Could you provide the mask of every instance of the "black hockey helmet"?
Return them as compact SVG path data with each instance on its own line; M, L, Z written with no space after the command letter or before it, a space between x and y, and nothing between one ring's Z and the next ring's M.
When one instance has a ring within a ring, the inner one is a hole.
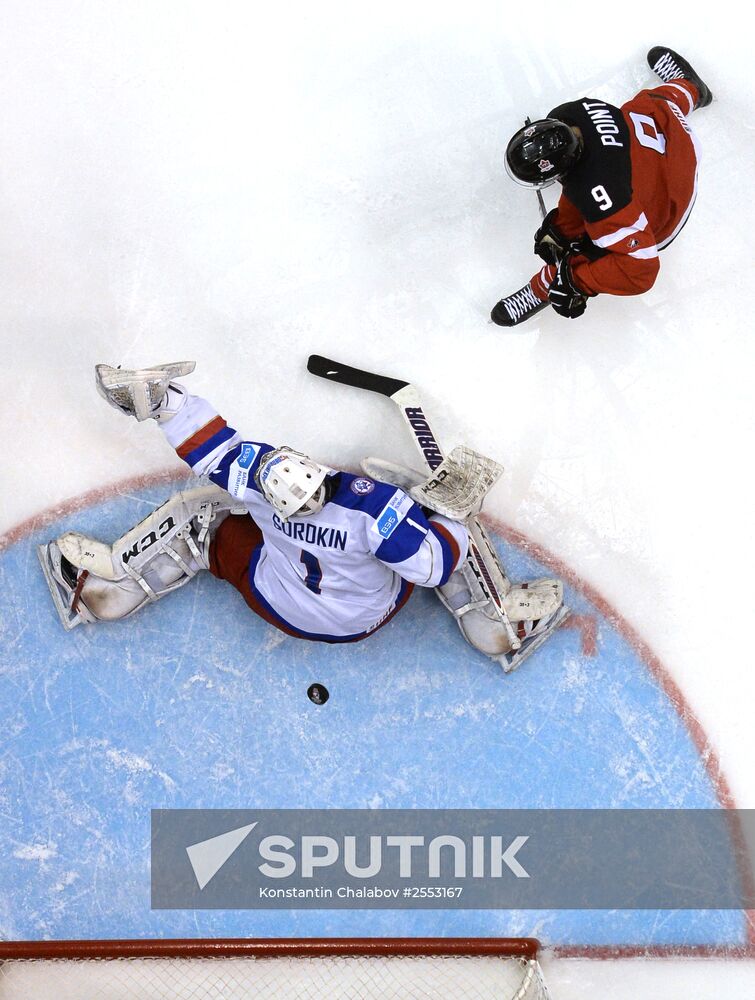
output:
M543 119L527 124L516 132L509 142L506 150L505 161L508 174L517 184L537 188L546 187L562 177L577 161L581 152L581 143L574 131L567 124L555 119Z

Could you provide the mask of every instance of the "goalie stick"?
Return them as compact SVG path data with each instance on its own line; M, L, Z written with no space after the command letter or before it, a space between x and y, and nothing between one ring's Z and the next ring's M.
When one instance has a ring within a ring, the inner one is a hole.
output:
M437 469L443 461L443 454L423 410L418 392L415 386L408 382L390 377L376 374L342 364L319 355L310 355L307 364L307 369L310 373L322 378L342 384L378 393L389 398L397 405L412 433L413 439L425 463L430 471Z
M412 433L413 440L427 467L432 473L443 461L443 453L423 409L419 393L414 385L406 381L373 373L346 365L318 355L310 355L306 369L316 376L345 385L374 392L387 397L396 404ZM509 619L503 603L504 598L511 586L491 541L477 517L470 517L467 522L473 568L483 590L490 600L506 630L512 651L497 658L506 673L517 668L526 656L531 654L569 614L569 610L563 606L556 615L551 629L528 642L519 639Z

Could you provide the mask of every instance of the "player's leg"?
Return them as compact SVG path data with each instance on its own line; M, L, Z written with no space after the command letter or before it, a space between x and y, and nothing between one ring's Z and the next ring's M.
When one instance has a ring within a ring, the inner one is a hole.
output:
M210 543L214 531L230 511L234 500L214 485L178 493L110 546L77 532L68 532L38 549L40 560L61 621L68 630L81 623L121 620L141 607L184 585L200 571L208 568Z
M491 319L498 325L509 327L519 325L547 306L552 304L556 313L571 318L576 318L584 312L588 296L577 286L572 274L572 268L586 258L583 254L567 254L558 265L547 264L534 274L529 283L517 292L499 301L491 312Z
M253 610L258 611L251 594L248 577L249 567L254 551L261 545L263 540L260 528L249 514L242 517L227 518L219 527L212 538L209 551L209 571L218 578L227 581L239 591Z
M561 581L545 578L512 585L479 520L470 516L465 522L470 533L470 547L466 560L436 592L446 608L454 617L465 639L479 651L499 662L506 671L513 670L565 620L570 611L563 606L563 587ZM426 477L412 468L368 457L361 462L366 475L398 486L408 492L415 491Z
M482 586L477 572L469 560L452 575L447 584L437 589L441 601L456 619L460 629L466 640L479 651L496 660L514 652L510 632ZM565 617L563 606L563 589L561 581L543 578L510 586L503 600L503 608L515 632L517 638L522 644L544 633L549 634Z
M663 87L655 88L655 92L666 99L679 103L680 98L688 100L688 106L683 107L684 113L690 113L695 109L708 106L713 101L713 96L708 86L696 72L688 61L673 50L666 46L655 46L647 53L647 63L663 82Z

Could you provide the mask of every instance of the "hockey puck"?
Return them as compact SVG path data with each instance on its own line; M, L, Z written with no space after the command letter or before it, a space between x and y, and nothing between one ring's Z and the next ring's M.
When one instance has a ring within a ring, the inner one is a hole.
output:
M307 689L307 695L312 702L317 705L322 705L326 703L329 698L329 692L322 684L314 683Z

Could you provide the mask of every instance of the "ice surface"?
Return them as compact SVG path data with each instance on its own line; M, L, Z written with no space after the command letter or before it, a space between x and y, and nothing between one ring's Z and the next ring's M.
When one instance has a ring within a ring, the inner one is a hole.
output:
M305 357L313 351L412 380L421 388L444 444L468 443L505 463L508 472L491 497L490 512L549 548L621 610L666 664L718 751L738 805L755 807L752 671L745 660L751 547L751 246L755 209L746 189L755 159L749 41L733 2L693 16L687 4L634 3L626 13L582 4L539 3L537 11L496 3L383 3L376 9L337 4L58 3L7 1L3 7L0 176L3 259L0 304L5 343L0 388L6 432L0 530L94 488L176 463L158 437L104 407L93 389L93 364L197 359L190 386L211 397L234 424L259 437L293 444L334 465L354 468L366 452L401 461L412 454L396 415L384 401L315 381L305 373ZM576 324L545 312L513 334L487 324L488 310L501 294L519 287L534 267L529 245L537 220L535 196L510 184L500 162L505 140L526 113L536 117L563 100L587 93L619 102L651 81L643 53L663 41L689 56L718 99L692 119L704 151L698 204L683 235L663 256L658 285L642 298L598 299ZM138 775L140 760L110 762Z

